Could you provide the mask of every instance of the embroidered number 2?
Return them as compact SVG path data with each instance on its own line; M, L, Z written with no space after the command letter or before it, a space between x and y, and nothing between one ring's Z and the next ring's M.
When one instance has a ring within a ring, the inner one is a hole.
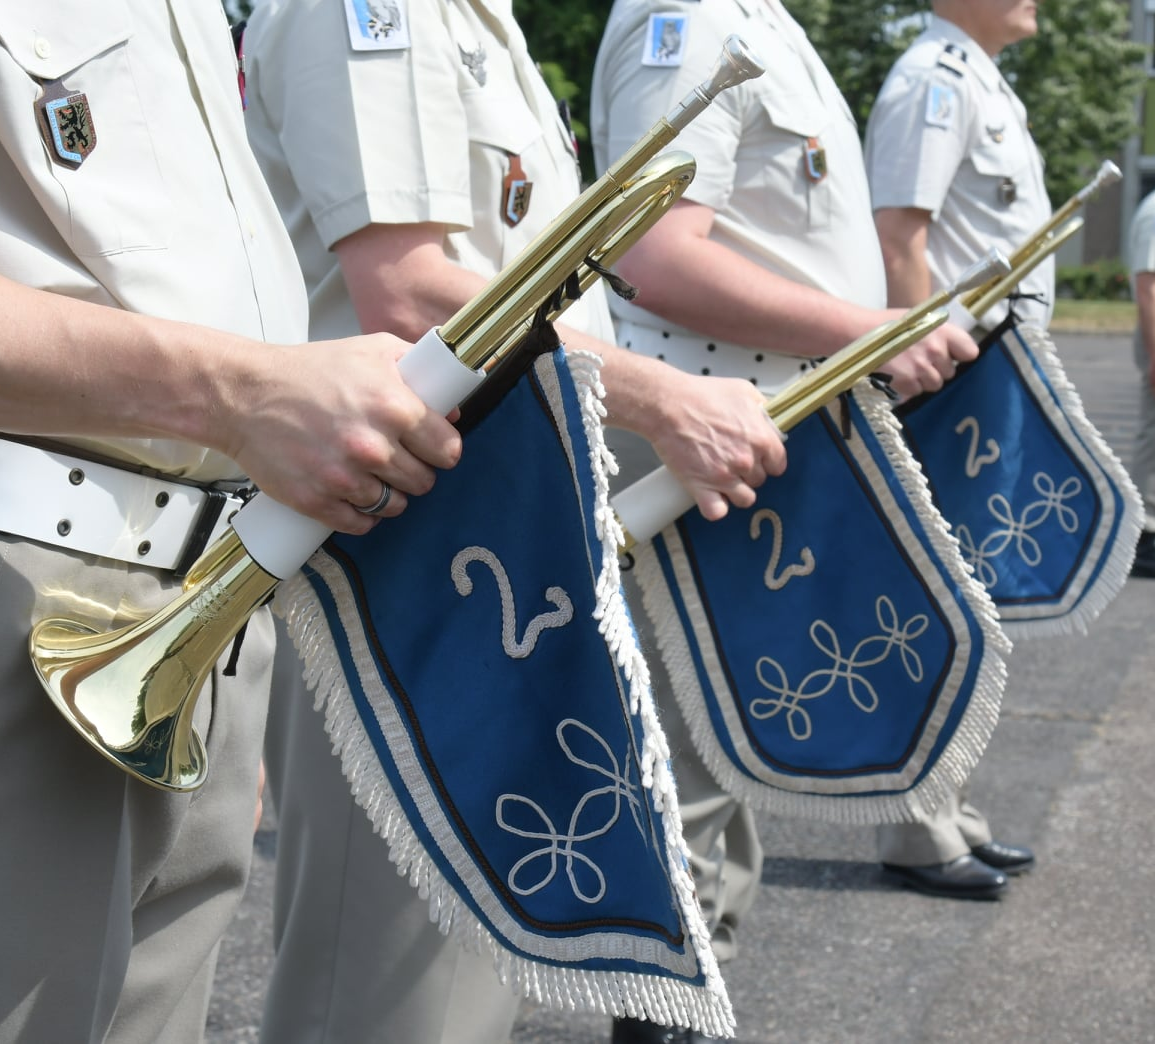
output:
M764 582L768 589L774 591L781 590L793 577L810 575L815 567L815 560L809 547L803 547L800 556L800 563L789 565L780 572L776 574L781 558L784 526L779 515L771 509L761 509L752 516L750 526L750 534L752 541L761 538L762 521L769 521L773 529L773 540L770 560L764 575Z
M546 599L556 607L554 611L540 614L530 621L521 640L516 639L516 611L511 584L503 565L493 552L486 548L474 546L463 549L454 558L451 565L451 575L458 593L465 597L473 592L473 582L467 574L467 566L476 560L491 569L497 582L502 606L502 644L507 655L512 658L527 658L533 650L542 630L565 626L573 619L573 605L568 595L561 587L551 586L545 591Z
M979 424L976 418L972 416L967 416L954 429L956 434L963 435L965 431L969 429L971 433L965 468L967 477L976 478L984 466L994 463L999 460L1001 453L998 443L993 439L987 439L985 455L979 455L978 446L981 435Z

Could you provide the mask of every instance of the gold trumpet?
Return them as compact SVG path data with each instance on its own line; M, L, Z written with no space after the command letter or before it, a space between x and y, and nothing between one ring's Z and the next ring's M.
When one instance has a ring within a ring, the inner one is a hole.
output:
M96 750L141 781L169 791L190 791L201 785L208 769L204 745L192 723L196 699L219 656L281 580L293 574L329 535L329 529L258 493L237 515L230 530L197 561L185 578L183 593L161 611L139 623L106 634L71 619L46 619L35 626L29 638L31 660L44 688L68 721ZM697 86L539 235L474 298L438 329L427 334L400 362L401 375L426 404L447 413L519 345L538 312L576 274L580 286L588 286L678 199L694 175L694 161L687 153L658 154L723 90L763 73L763 66L738 37L729 37L710 77ZM546 316L551 320L566 306L563 299Z
M946 305L958 295L983 285L1010 271L1010 263L999 251L993 250L968 270L950 287L940 290L896 319L881 325L843 348L765 401L766 413L783 433L828 403L948 320ZM694 505L692 497L665 466L659 467L617 494L611 502L624 532L622 552L650 539Z
M768 400L766 406L769 417L784 432L949 319L968 330L1027 275L1080 229L1084 219L1073 215L1102 188L1119 180L1122 175L1116 164L1105 160L1091 181L1056 210L1040 228L1007 258L994 249L962 275L952 287L940 291L895 321L883 325L849 345ZM665 467L660 467L616 495L612 503L624 532L623 552L650 539L692 506L694 500Z
M992 307L1004 297L1047 257L1053 253L1083 226L1083 218L1074 216L1081 207L1104 187L1121 180L1122 174L1116 163L1104 161L1091 181L1071 197L1053 213L1054 214L1009 256L1011 271L959 297L958 302L973 319L968 325L964 316L952 315L952 319L965 326L972 326Z

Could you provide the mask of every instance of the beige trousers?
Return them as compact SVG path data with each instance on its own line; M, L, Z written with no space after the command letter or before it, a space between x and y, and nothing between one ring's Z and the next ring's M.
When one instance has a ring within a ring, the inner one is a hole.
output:
M973 847L991 842L992 835L985 817L966 800L965 791L953 796L924 821L915 823L885 824L877 828L877 838L880 861L902 866L929 866L944 863L969 853Z
M279 643L266 746L269 787L279 817L274 910L275 958L260 1037L267 1044L498 1044L509 1038L519 1002L511 987L501 984L489 958L469 952L429 921L429 906L389 860L388 844L373 831L366 813L356 805L324 728L324 720L303 684L301 664L287 637Z
M1147 377L1149 361L1140 335L1137 331L1134 342L1135 361L1142 375L1140 383L1140 404L1139 423L1131 472L1132 477L1143 498L1145 512L1144 529L1148 532L1155 532L1155 394Z
M0 819L5 834L0 849L0 1043L57 1042L76 1044L197 1044L202 1038L218 945L242 896L251 858L258 769L272 658L272 622L265 610L250 620L234 678L215 672L196 705L196 724L207 744L209 780L193 794L169 794L132 779L83 741L41 690L27 658L29 622L54 614L78 615L102 628L127 623L126 609L164 605L178 592L173 581L151 570L104 562L0 536Z
M712 946L718 961L728 961L737 954L737 927L757 897L762 870L763 852L752 811L724 790L716 781L696 751L658 651L653 628L644 611L640 591L628 571L624 575L627 597L651 675L653 690L663 728L669 742L684 836L691 851L691 864L699 901L711 933ZM619 474L613 483L616 492L653 470L660 463L647 442L626 432L609 431L606 436L619 462Z

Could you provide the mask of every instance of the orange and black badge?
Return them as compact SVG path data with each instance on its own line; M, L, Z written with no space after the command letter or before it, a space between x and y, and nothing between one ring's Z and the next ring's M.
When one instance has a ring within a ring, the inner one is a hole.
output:
M533 183L527 179L518 155L510 155L510 169L503 179L502 202L502 218L508 226L516 226L527 214L532 193Z
M73 169L78 168L93 151L96 145L96 131L90 106L84 93L71 91L58 80L45 85L43 94L36 102L37 115L43 139L53 161Z
M818 184L827 176L828 170L826 151L820 144L817 138L809 137L806 144L805 153L805 170L808 180L814 184Z

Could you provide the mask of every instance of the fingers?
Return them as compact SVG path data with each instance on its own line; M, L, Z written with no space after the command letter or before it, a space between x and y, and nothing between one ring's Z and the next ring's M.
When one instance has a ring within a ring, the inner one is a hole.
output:
M712 377L696 377L684 400L701 422L701 427L678 433L668 433L657 445L660 455L691 491L704 518L713 522L725 517L731 505L745 509L756 503L758 489L770 476L782 474L786 466L786 452L783 437L766 413L764 398L746 382Z
M429 466L419 470L429 471L433 469L449 470L458 464L462 451L462 441L460 433L447 418L425 408L420 417L401 438L401 443L417 462ZM410 489L415 493L424 492L418 489ZM421 479L416 473L414 479ZM460 413L455 409L454 414Z
M326 521L336 531L353 535L363 535L371 531L377 524L386 519L396 517L403 513L409 504L409 498L394 487L389 503L380 513L370 515L359 511L351 502L343 502L332 509Z
M767 413L766 418L770 425L773 435L763 452L761 463L767 477L772 476L779 476L785 472L787 465L787 452L785 444L785 437Z
M940 332L946 343L948 354L955 364L972 361L979 356L979 348L977 343L968 331L953 324L949 323L940 328Z
M971 340L960 329L954 328L960 336L955 338L940 335L940 331L936 331L897 356L884 366L883 370L892 376L891 388L904 399L940 390L946 382L954 376L957 364L954 352L958 352L961 361L968 353L967 341Z

